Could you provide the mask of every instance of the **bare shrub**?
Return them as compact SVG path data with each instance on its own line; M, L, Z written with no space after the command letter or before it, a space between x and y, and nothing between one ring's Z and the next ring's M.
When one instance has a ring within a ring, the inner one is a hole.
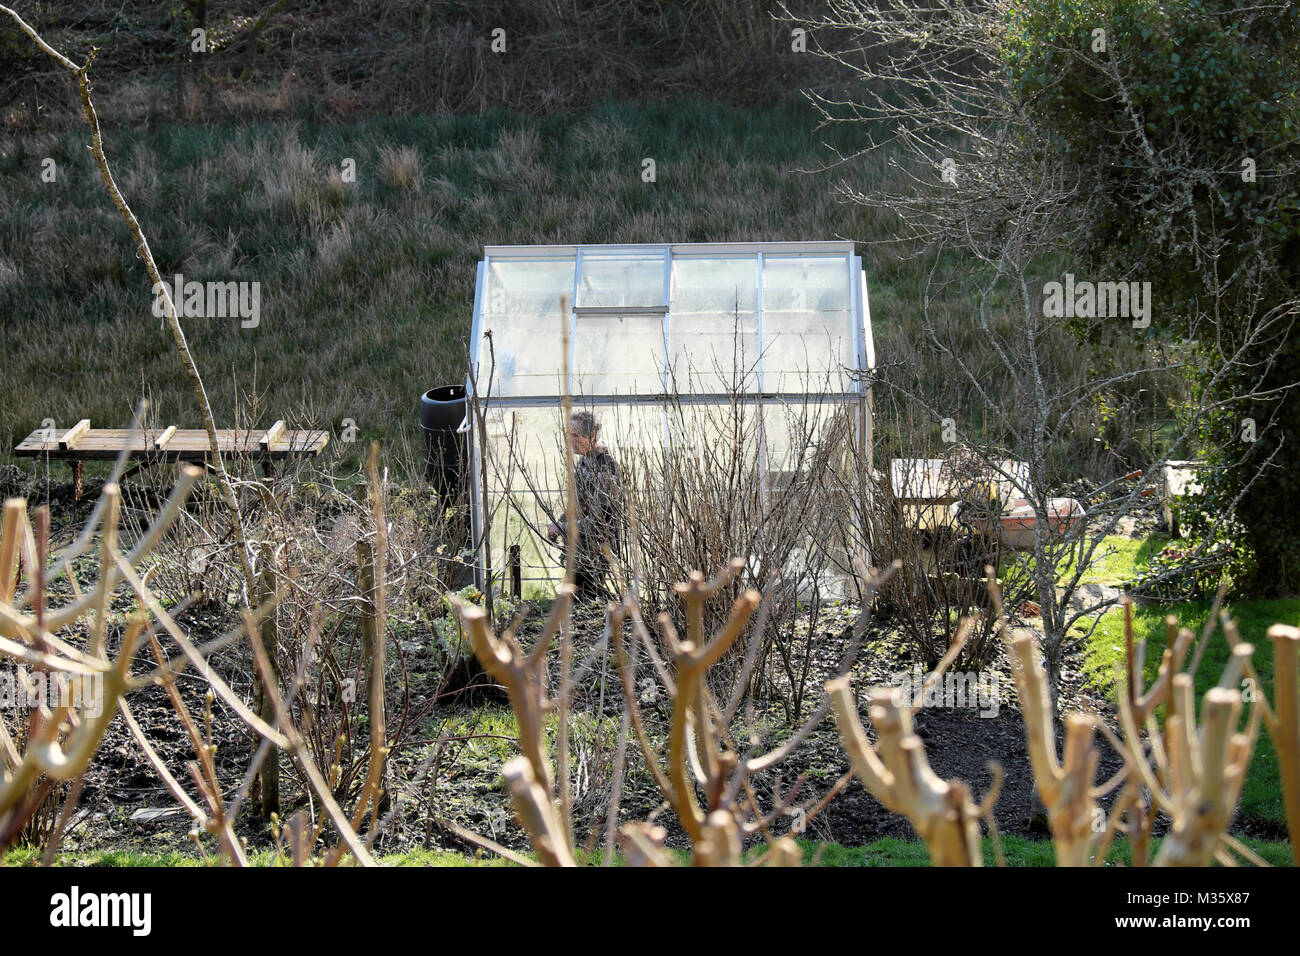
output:
M375 616L362 565L374 559L377 525L366 475L336 477L312 461L288 462L276 476L257 476L258 467L237 457L230 462L263 591L280 592L275 608L267 613L273 630L262 634L276 675L298 675L281 679L285 706L316 763L329 769L330 787L345 804L361 796L370 763L372 714L366 700L369 658L364 627ZM460 572L448 552L455 546L448 512L426 487L401 488L381 479L387 547L385 621L396 665L384 670L393 720L383 748L394 751L410 728L434 710L486 683L453 610L443 596ZM169 605L224 608L231 593L237 593L238 571L227 535L223 541L224 510L209 491L201 491L180 514L147 561L147 579ZM127 486L134 506L128 523L132 537L141 535L141 514L154 497L147 480ZM250 694L259 713L269 705L253 670L231 675L237 689ZM425 694L414 700L409 687L413 657L427 677Z
M673 590L658 582L685 580L693 568L726 566L732 555L744 555L743 570L725 584L723 596L734 600L747 588L762 588L768 603L768 628L762 636L762 666L755 678L785 704L791 720L800 717L809 673L806 647L796 645L794 624L804 612L814 621L826 597L845 597L843 566L848 560L839 532L849 517L848 504L838 496L828 471L845 455L850 408L811 394L806 402L752 404L733 394L730 401L708 406L690 406L678 400L669 405L669 432L677 438L669 444L645 442L627 462L631 561L641 585L639 595L650 615L669 612L679 628L685 629L684 609ZM726 619L720 604L704 609L704 626L713 631ZM783 449L779 463L769 460L778 444Z
M968 632L957 662L959 669L980 669L988 665L998 651L995 616L989 613L987 568L994 568L1008 604L1017 609L1032 595L1032 581L1015 562L1004 563L1002 542L974 525L995 518L999 505L988 496L1002 483L965 455L959 447L952 447L938 472L917 468L925 462L915 459L881 461L883 475L873 476L866 519L872 546L879 559L899 562L900 569L881 590L886 611L918 659L931 670L949 653L960 623L969 616ZM953 515L953 505L962 510L960 518Z
M615 763L615 783L606 812L606 863L617 831L629 861L636 865L671 865L665 850L666 830L649 822L617 825L628 741L634 739L658 788L693 845L692 863L705 866L740 865L743 841L761 833L770 845L756 862L777 865L798 865L803 854L790 837L774 837L771 828L776 819L798 812L806 824L848 782L845 776L826 794L795 808L793 802L798 784L764 810L750 783L752 776L782 763L830 713L830 699L825 699L802 724L773 749L760 755L756 737L743 745L733 726L755 663L767 614L760 613L753 635L744 640L745 627L763 599L751 588L735 599L723 624L710 635L704 628L705 604L723 595L746 563L737 557L709 581L697 570L673 589L685 606L686 632L681 636L666 613L658 615L659 640L650 635L633 592L606 610L606 639L613 642L623 689L624 710ZM587 669L569 670L566 625L571 609L571 588L563 584L543 633L531 650L525 651L516 640L513 626L498 637L491 630L482 609L458 606L483 665L507 686L520 726L520 755L502 768L519 819L543 863L561 866L574 865L567 751L562 733L554 775L543 731L543 715L553 711L566 727L574 684ZM668 698L671 718L665 746L653 741L639 702L644 692L638 671L642 659L651 664L649 682ZM708 673L738 644L746 651L728 697L715 699ZM561 669L558 692L551 697L545 683L546 652L557 634L561 642ZM847 674L867 624L866 604L841 665L841 675ZM863 587L870 597L879 579L871 578ZM631 642L623 633L631 624Z
M103 736L127 692L144 684L129 674L132 661L150 615L137 609L119 639L116 657L109 658L109 608L111 595L145 558L177 516L198 475L197 469L186 469L161 512L136 547L125 557L116 549L121 500L116 482L107 484L85 533L64 554L49 554L49 509L40 509L34 531L22 499L6 500L0 532L0 656L19 665L15 672L2 672L23 699L35 690L36 698L20 710L20 723L12 733L0 713L0 852L25 834L55 847L60 825L74 809L81 784L75 783L58 817L50 813L50 799L59 782L79 781L96 753ZM74 586L74 601L55 607L49 589L52 581L69 572L72 562L89 548L94 530L102 522L98 581L93 591L84 595ZM78 634L70 643L66 629Z

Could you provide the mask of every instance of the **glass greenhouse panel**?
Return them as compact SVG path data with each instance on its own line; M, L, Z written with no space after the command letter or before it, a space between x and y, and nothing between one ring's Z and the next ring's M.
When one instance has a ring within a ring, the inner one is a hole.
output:
M576 305L583 308L647 307L664 305L664 281L665 259L661 250L652 253L618 254L594 253L584 255Z
M673 261L669 350L672 379L676 392L687 394L728 393L734 391L753 392L758 389L757 367L760 350L757 307L758 289L758 256L743 258L680 258Z
M680 463L697 462L702 470L720 469L722 473L729 473L733 464L743 468L758 468L762 448L760 440L758 407L755 403L741 402L732 404L675 405L667 411L670 454L673 460Z
M564 471L562 413L557 407L538 408L488 409L485 418L488 435L486 468L489 511L492 515L489 545L494 569L506 568L511 545L519 545L523 577L532 580L557 580L558 548L546 539L545 531L552 518L562 514L566 479Z
M562 579L562 550L545 539L545 530L552 519L564 515L566 480L561 409L553 407L488 411L487 418L490 451L487 462L489 507L493 515L491 541L494 567L503 568L511 545L520 545L523 576L526 580L557 583ZM626 484L634 481L633 475L646 473L646 464L661 461L664 438L664 409L654 405L574 405L593 413L600 427L599 438L619 464Z
M620 315L600 313L593 315L579 314L575 320L572 393L576 395L650 395L662 393L664 356L663 319L661 315Z
M535 533L532 528L540 528L544 532L549 519L533 497L527 493L514 493L494 496L489 502L492 515L490 549L493 569L499 574L508 568L511 546L518 546L520 551L521 577L531 582L549 582L552 586L562 580L559 548L548 541L544 534Z
M839 449L849 452L854 433L856 405L838 399L805 401L765 401L763 411L767 471L775 482L801 473L806 475L811 469L823 470L833 463L826 458ZM820 449L822 457L813 460L814 449Z
M767 256L763 268L763 303L764 319L763 388L765 392L815 393L848 391L852 384L843 371L856 365L855 334L848 257L791 257Z
M499 396L555 395L563 386L558 374L562 366L561 341L561 302L564 297L573 297L574 261L570 260L494 260L489 265L482 303L483 332L491 332L495 365L492 393ZM480 359L483 376L491 370L487 350L483 349Z
M673 315L699 313L732 315L735 311L752 314L757 308L758 267L756 255L740 258L677 258L673 260L671 304Z
M673 357L669 390L685 395L756 393L759 388L758 366L760 354L757 314L749 313L737 315L673 315L670 327L670 346Z
M625 463L634 458L642 458L648 454L656 454L658 449L662 448L666 436L664 409L658 405L598 405L583 407L594 415L600 427L599 441L608 447L617 461Z
M485 415L488 440L488 486L491 493L501 493L509 489L535 489L539 494L562 493L565 483L563 468L563 434L560 409L554 408L498 409L488 409Z
M854 365L854 332L850 324L851 313L813 312L764 312L763 388L765 392L819 395L846 392L852 389L852 379L848 372Z
M847 256L810 256L786 257L769 255L764 258L763 278L764 309L772 311L845 313L852 307Z

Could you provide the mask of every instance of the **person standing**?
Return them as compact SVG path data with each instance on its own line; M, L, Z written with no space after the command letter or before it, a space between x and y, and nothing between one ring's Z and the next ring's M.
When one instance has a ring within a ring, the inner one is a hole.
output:
M616 552L622 535L623 494L619 467L607 448L598 441L600 426L591 411L577 411L570 416L567 425L571 448L579 457L575 470L577 533L574 561L574 583L578 600L607 595L605 581L608 564L602 552L603 545L608 544L612 552ZM552 522L546 531L550 541L567 542L567 517L561 517L558 522Z

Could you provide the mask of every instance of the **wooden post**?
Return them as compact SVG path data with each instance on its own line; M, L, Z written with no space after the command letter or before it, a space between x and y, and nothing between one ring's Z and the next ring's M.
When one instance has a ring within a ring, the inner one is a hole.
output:
M510 593L512 600L521 600L522 586L521 549L519 544L512 544L509 550L510 578Z
M64 433L58 441L59 450L68 450L75 449L76 445L90 431L90 419L82 419ZM83 495L84 487L84 462L80 459L75 459L73 465L74 501L79 501Z
M268 819L271 814L280 812L279 774L279 748L271 744L259 771L261 815ZM273 608L260 624L260 637L266 651L271 671L266 680L278 685L278 635L276 612ZM262 548L258 601L260 605L274 598L276 585L272 562L272 553L268 544ZM259 681L258 686L259 717L274 727L276 719L271 697Z
M259 447L264 456L262 463L264 476L269 480L273 478L275 474L274 462L271 457L271 452L274 447L285 435L286 428L284 420L277 420L264 434L259 440Z

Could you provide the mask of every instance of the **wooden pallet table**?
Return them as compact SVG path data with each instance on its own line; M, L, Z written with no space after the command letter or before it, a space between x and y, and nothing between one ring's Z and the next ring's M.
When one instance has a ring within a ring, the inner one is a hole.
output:
M88 460L115 460L125 451L128 457L153 462L181 462L202 463L211 456L207 432L202 429L180 429L173 425L162 429L140 429L133 434L127 429L94 429L87 418L66 429L38 429L30 434L13 449L16 456L69 461L73 463L75 495L81 497L84 462ZM261 462L268 474L273 472L274 462L285 459L318 455L328 443L329 433L323 430L288 430L281 419L267 429L217 429L217 445L222 456L243 457Z

